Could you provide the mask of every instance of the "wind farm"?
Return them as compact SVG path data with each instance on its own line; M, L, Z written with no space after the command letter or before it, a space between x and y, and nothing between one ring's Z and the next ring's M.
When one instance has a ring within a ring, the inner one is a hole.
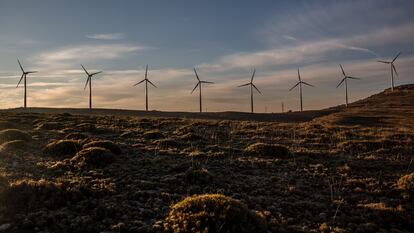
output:
M191 2L123 1L32 1L24 2L5 0L0 4L0 206L0 233L70 233L74 232L97 233L276 233L280 232L361 233L408 233L414 231L414 50L412 46L414 22L414 2L406 0L392 1L260 1L256 2L198 1Z

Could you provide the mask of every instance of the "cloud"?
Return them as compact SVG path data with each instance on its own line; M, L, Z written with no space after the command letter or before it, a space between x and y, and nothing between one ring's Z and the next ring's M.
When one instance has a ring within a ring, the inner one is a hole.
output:
M133 45L125 44L101 44L99 45L83 45L68 47L63 48L52 51L46 52L39 55L34 58L35 62L40 65L44 65L57 64L74 61L101 60L106 60L119 58L126 54L145 50L149 47Z
M282 37L287 40L296 41L298 41L298 39L292 36L288 35L283 35Z
M120 40L125 38L126 37L125 34L121 33L110 33L108 34L100 34L86 35L86 37L90 39L105 40Z

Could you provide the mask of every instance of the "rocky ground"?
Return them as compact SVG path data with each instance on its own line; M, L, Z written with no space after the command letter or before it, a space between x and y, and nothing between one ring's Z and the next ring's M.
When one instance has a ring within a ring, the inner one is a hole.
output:
M188 119L173 117L156 117L93 115L66 113L36 113L28 111L0 111L0 223L0 232L163 232L165 221L172 205L189 196L197 194L216 193L225 195L241 201L250 209L266 219L268 232L414 232L414 202L412 186L399 183L400 177L414 172L413 86L399 88L395 93L386 92L356 103L349 108L299 123L279 122L259 122L254 119L243 121L208 119ZM392 99L387 104L377 100L386 97Z

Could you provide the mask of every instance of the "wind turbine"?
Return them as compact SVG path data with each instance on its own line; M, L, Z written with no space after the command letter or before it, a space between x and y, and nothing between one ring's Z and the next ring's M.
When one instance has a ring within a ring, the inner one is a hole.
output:
M153 87L157 88L150 80L149 81L147 77L148 71L148 65L146 65L145 78L141 81L133 85L134 86L136 86L144 82L145 82L145 86L146 102L146 111L148 111L148 83L150 83Z
M84 88L85 90L88 85L89 82L89 109L92 109L92 77L97 74L101 73L102 71L91 73L88 72L82 64L81 65L83 69L87 75L88 77L87 76L87 80Z
M200 80L200 79L195 68L194 69L194 70L196 77L198 81L196 85L192 91L190 92L192 93L197 89L195 88L199 87L199 111L202 112L202 84L204 83L209 84L213 84L213 82L206 81Z
M298 76L299 82L297 83L290 89L288 90L290 91L292 90L299 85L300 95L300 102L301 112L303 111L303 107L302 92L302 84L308 85L309 86L314 87L314 86L308 83L301 80L301 78L299 68L298 69Z
M254 92L253 87L258 93L262 94L258 88L253 84L253 80L255 75L256 70L254 68L251 78L250 82L242 85L238 86L239 87L249 86L250 84L250 95L251 99L250 97L251 105L251 113L255 112L254 111L253 94Z
M28 107L27 106L27 89L26 80L27 74L34 73L38 72L36 71L24 71L24 70L18 58L17 60L19 65L22 72L22 75L16 87L16 89L24 78L24 108Z
M378 62L388 64L390 64L391 74L391 91L395 90L394 89L394 71L397 76L398 76L397 70L396 69L394 65L395 60L400 56L401 52L397 54L392 61L386 61L378 60Z
M360 80L360 78L353 77L349 76L346 75L344 70L341 64L340 65L340 66L342 73L344 77L337 86L336 88L338 88L343 83L345 83L345 92L346 96L345 94L346 100L346 107L348 107L348 91L347 80L350 79Z

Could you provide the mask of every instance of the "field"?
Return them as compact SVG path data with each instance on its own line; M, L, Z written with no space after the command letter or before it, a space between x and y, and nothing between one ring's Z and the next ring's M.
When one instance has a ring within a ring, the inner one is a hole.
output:
M414 172L414 85L404 85L392 92L388 90L352 104L346 109L342 106L324 110L299 113L273 114L214 113L204 114L118 111L104 110L44 109L13 109L0 111L0 232L167 232L167 218L173 205L190 196L205 194L221 194L238 200L260 219L265 232L414 232L414 177L399 178Z

